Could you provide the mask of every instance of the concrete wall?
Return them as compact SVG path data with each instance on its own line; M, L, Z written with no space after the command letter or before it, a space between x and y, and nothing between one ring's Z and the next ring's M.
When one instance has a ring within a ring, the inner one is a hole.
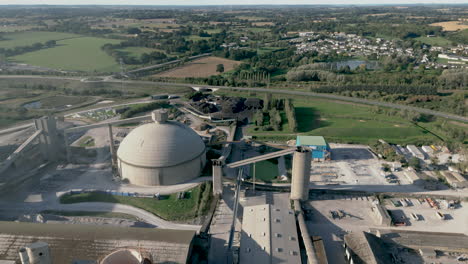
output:
M166 185L170 185L182 183L198 177L202 171L206 162L205 152L196 158L190 161L170 167L152 168L140 167L128 164L119 159L118 162L119 171L122 179L128 179L131 184L147 186Z

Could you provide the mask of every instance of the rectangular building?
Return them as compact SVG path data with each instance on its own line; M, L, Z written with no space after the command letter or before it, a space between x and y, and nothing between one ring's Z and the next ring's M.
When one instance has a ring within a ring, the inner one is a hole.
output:
M288 208L280 208L274 207L268 204L262 205L244 207L240 245L240 264L251 263L261 264L278 263L301 263L295 216L294 211Z
M310 148L312 153L312 159L321 161L330 159L330 148L328 144L322 136L297 136L296 142L296 146L302 146Z
M20 258L18 252L20 248L38 241L44 242L49 245L52 263L57 264L82 263L91 263L119 249L125 248L136 249L148 256L155 263L189 263L195 231L181 230L169 230L157 228L118 227L107 225L61 224L50 224L6 222L0 222L0 258L19 262Z
M376 204L370 208L374 214L374 218L375 217L378 223L378 224L386 226L391 226L392 222L392 219L387 210L387 209L380 204Z
M414 145L407 145L407 148L408 150L413 156L418 158L424 160L426 157L422 151L417 147Z

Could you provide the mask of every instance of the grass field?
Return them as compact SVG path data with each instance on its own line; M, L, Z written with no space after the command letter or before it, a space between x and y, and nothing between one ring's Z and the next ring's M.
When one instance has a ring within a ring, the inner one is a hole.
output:
M152 198L147 198L127 197L94 192L90 193L72 194L66 194L60 198L60 202L66 204L85 202L103 202L127 204L142 209L169 221L193 219L206 213L208 209L211 198L211 183L204 183L186 192L186 198L178 200L177 198L177 194L172 194L159 200Z
M208 34L212 34L219 33L223 30L219 29L215 28L217 29L209 29L205 30Z
M29 30L35 27L34 25L13 25L15 26L9 25L0 26L0 32L10 32L25 31Z
M250 166L251 170L250 175L253 180L254 170L254 166L255 168L255 173L256 181L259 182L271 183L273 181L279 176L278 167L278 163L277 159L272 159L274 160L268 160L262 161L255 163L255 166L253 165Z
M250 21L258 21L266 19L265 17L251 16L236 16L237 19L245 20Z
M454 31L468 29L468 24L464 24L460 21L445 21L447 22L442 22L430 24L432 26L438 26L442 27L444 31Z
M435 46L450 46L452 42L442 37L419 37L414 39L430 45Z
M79 147L91 147L95 146L95 142L93 138L90 136L86 136L82 138L77 142L79 143L77 143Z
M259 33L269 31L271 30L268 28L262 28L250 27L245 29L248 31L250 31L254 33Z
M47 109L58 108L64 107L68 105L72 105L72 106L80 104L85 102L90 98L83 96L71 96L59 95L55 95L53 96L47 97L40 100L41 104L41 108Z
M197 41L203 40L207 40L211 38L212 37L203 37L196 35L190 35L190 36L186 38L186 40Z
M268 53L279 50L283 49L285 48L277 47L262 47L257 49L257 53L261 55L267 53Z
M295 108L298 125L298 133L291 132L288 127L283 125L283 131L255 131L253 126L249 127L247 134L255 136L261 140L272 140L283 141L293 139L298 135L317 135L324 136L329 142L341 142L369 144L379 139L383 139L391 143L400 144L415 143L423 141L435 142L439 140L436 136L404 119L397 116L389 116L382 114L371 113L371 107L369 106L336 101L323 100L311 97L298 97L292 96ZM221 94L227 94L241 96L247 96L246 93L231 92L227 93L221 92ZM257 95L262 98L262 94Z
M134 221L138 221L138 218L132 215L122 213L112 212L102 212L80 211L60 211L50 210L47 210L40 212L44 214L49 214L62 216L79 217L84 216L93 217L114 218L125 219Z
M39 42L40 43L44 43L50 40L57 40L55 41L61 40L80 37L80 35L73 34L69 33L53 32L43 32L37 31L39 32L21 32L5 34L3 36L4 40L0 40L0 48L12 48L20 46L29 46Z
M220 64L224 65L225 72L232 70L236 66L240 64L240 62L223 58L211 56L192 61L180 67L163 72L159 73L154 76L159 77L170 77L174 78L197 77L208 77L212 75L216 75L221 73L216 72L217 65Z
M275 24L272 22L253 22L252 25L255 26L260 26L258 27L267 26L272 26Z
M27 53L12 57L12 60L16 62L23 63L61 70L92 72L110 72L119 71L119 66L115 59L104 52L101 48L104 44L109 43L115 44L121 42L118 40L90 37L80 37L82 38L77 38L58 41L56 47Z

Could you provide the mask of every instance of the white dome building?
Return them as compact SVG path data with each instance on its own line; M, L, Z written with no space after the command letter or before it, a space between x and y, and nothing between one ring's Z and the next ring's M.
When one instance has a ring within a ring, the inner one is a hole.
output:
M142 125L136 128L127 135L121 143L117 153L117 161L120 174L123 179L128 179L131 184L148 186L163 185L171 185L181 183L189 180L198 177L203 169L206 161L205 150L205 144L199 135L190 128L180 123L172 121L167 121L167 112L163 110L159 110L152 113L154 122Z

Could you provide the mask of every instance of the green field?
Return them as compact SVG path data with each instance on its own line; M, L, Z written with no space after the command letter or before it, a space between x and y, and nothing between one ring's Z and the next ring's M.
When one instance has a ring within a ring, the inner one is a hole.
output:
M130 56L138 58L143 54L146 53L151 53L157 51L164 53L166 53L162 50L149 48L143 47L128 47L126 48L117 50L119 51L127 53Z
M284 49L280 47L262 47L257 49L257 53L261 55L264 54L272 52L277 50Z
M44 43L50 40L57 40L55 41L73 38L82 37L79 35L69 33L53 32L43 32L39 31L37 32L22 32L3 34L2 36L4 40L0 40L0 48L12 48L22 46L30 46L36 43Z
M15 26L7 25L9 26L4 26L0 27L0 32L12 32L23 31L30 30L36 26L32 25L19 25Z
M56 47L27 53L12 57L13 62L26 63L32 65L39 66L61 70L92 72L112 72L119 71L119 66L115 59L104 52L101 48L104 44L109 43L115 44L121 42L118 40L90 37L80 37L82 38L77 38L58 41Z
M186 192L186 198L178 200L177 198L177 194L172 194L164 197L160 200L153 198L143 198L119 196L102 193L92 192L93 193L69 194L63 195L60 199L60 203L68 204L86 202L103 202L127 204L128 205L140 208L169 221L193 219L194 218L206 214L211 200L211 183L204 183Z
M203 37L196 35L191 35L185 39L188 39L186 40L198 41L203 40L207 40L211 38L212 37Z
M250 31L254 33L257 33L270 31L270 29L268 28L260 28L254 27L250 27L245 29L248 31Z
M111 212L102 212L80 211L60 211L50 210L46 210L41 212L41 213L46 214L58 215L63 216L78 217L85 216L94 217L111 218L128 219L126 220L138 221L138 218L132 215L127 214L123 213Z
M209 34L214 34L219 33L223 30L216 28L218 29L206 29L205 31Z
M311 97L296 97L292 96L295 108L298 125L298 129L297 133L291 132L287 126L283 125L283 131L267 131L255 130L256 126L251 125L246 132L262 140L277 140L281 141L295 139L296 135L317 135L324 136L329 142L340 142L368 144L374 142L379 139L383 139L390 143L401 144L424 142L435 142L439 140L436 136L406 120L397 116L390 116L372 113L370 106L335 101L323 100ZM240 96L247 96L246 93L229 92L228 94ZM262 98L262 94L257 95Z
M442 37L419 37L414 39L430 45L435 46L451 46L451 44L452 42Z
M91 147L95 146L95 142L93 138L90 136L86 136L84 137L77 142L79 143L77 143L79 147Z
M277 159L272 159L274 160L268 160L262 161L255 163L255 165L252 164L250 167L250 175L253 180L254 172L254 167L255 169L255 177L257 182L261 182L270 183L276 179L279 175L278 168L278 163Z

